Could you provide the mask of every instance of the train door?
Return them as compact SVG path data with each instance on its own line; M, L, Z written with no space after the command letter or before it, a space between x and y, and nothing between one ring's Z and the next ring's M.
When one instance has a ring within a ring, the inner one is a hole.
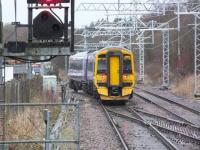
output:
M110 70L110 86L119 86L120 80L120 57L118 56L110 56L110 62L109 66Z
M121 95L122 77L122 67L121 69L122 63L122 54L120 52L116 51L112 51L108 53L108 74L109 72L108 79L108 90L109 96L119 96Z

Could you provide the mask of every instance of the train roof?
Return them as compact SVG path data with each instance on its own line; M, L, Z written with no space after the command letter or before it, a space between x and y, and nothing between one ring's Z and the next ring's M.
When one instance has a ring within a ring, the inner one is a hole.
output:
M106 50L107 49L116 48L125 50L130 51L132 51L128 49L123 47L116 46L112 46L110 47L106 47L99 50L100 51Z
M86 60L88 52L86 51L84 52L80 52L76 54L70 56L70 59L84 59L85 58Z
M128 49L123 47L115 46L111 46L109 47L105 47L101 49L92 51L88 51L88 53L95 54L104 50L111 49L116 49L114 48L120 49L127 50L125 51L130 51L130 52L132 51Z
M113 47L113 49L117 48L118 49L122 49L128 51L132 52L130 51L132 50L127 49L127 48L115 46L116 47L113 46L111 47L107 47L94 51L89 51L79 52L76 54L70 56L70 59L87 59L89 53L90 54L95 55L95 54L107 49L112 49Z

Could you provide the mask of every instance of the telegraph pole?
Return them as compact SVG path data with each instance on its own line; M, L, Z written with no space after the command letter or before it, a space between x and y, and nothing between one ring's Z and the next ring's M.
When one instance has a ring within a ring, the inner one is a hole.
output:
M0 1L0 55L1 53L0 60L0 67L2 67L3 63L3 56L2 58L3 50L3 29L2 14L2 9L1 0ZM1 68L0 70L0 84L2 82L3 78L3 73Z
M4 93L3 94L4 96L1 96L1 100L2 99L0 103L3 104L5 104L5 85L1 83L4 83L5 75L5 68L3 68L4 64L3 63L4 59L3 54L3 29L2 14L2 9L1 0L0 1L0 86L3 87L4 90L3 91ZM1 106L0 109L0 113L1 121L0 119L1 127L2 125L0 132L1 132L0 137L2 142L3 141L5 140L5 106ZM0 149L4 150L5 149L5 145L4 144L0 144ZM4 69L4 74L2 70Z
M3 41L2 43L3 40L2 35L3 37L2 30L3 26L2 19L2 9L1 0L0 1L0 44L2 49L2 45Z

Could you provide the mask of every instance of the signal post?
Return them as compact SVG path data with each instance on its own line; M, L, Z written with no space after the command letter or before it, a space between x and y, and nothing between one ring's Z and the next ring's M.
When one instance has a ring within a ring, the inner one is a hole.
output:
M66 56L71 54L74 50L74 0L27 0L28 8L28 25L23 25L18 22L12 23L18 27L28 27L28 41L21 42L15 41L10 41L4 45L4 56L62 56L62 55ZM60 18L53 10L60 9L64 11L64 18ZM33 19L33 11L37 10L42 11ZM69 25L69 7L71 7L71 22ZM70 25L71 38L69 40L69 34L68 29Z

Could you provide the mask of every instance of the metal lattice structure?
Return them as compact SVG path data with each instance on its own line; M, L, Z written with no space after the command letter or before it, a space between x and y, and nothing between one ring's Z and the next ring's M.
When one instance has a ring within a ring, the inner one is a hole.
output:
M119 45L123 46L127 46L129 44L125 43L113 42L108 42L104 41L106 42L94 43L86 43L83 45L78 45L76 46L84 47L85 46L84 50L85 49L88 47L93 48L95 48L107 47L112 46L119 46Z
M144 33L142 32L139 38L139 44L140 42L139 47L139 69L140 73L139 76L139 80L142 84L144 80Z
M194 89L194 95L198 97L200 96L200 1L198 4L192 5L194 6L190 8L192 9L188 11L190 12L180 13L183 14L194 14L194 19L195 17L194 24L194 28L195 32L194 37L195 42L194 45L195 46L194 49L194 84L195 82Z
M177 10L177 7L171 7L177 4L178 5L182 6L191 5L192 7L193 3L189 4L187 0L145 0L141 1L135 0L130 1L132 2L126 3L122 2L118 3L82 3L77 7L76 11L103 11L107 13L114 12L118 12L120 15L120 13L124 15L138 15L149 14L149 13L158 15L162 15L166 13L168 11L173 11Z
M200 14L196 15L195 16L195 62L194 60L195 64L195 88L194 93L196 96L200 96Z
M140 76L139 80L143 82L144 78L144 55L145 49L144 45L149 44L154 44L154 32L159 30L162 35L162 44L161 42L163 53L163 77L162 86L167 88L170 82L169 75L169 38L169 31L180 31L181 27L180 22L180 16L184 14L185 15L195 15L194 29L195 27L195 35L194 37L195 41L194 46L195 44L195 64L194 68L195 79L194 94L200 97L200 2L196 1L182 0L145 0L141 1L133 0L129 3L124 2L112 3L82 3L77 7L76 11L100 11L105 12L106 17L113 16L130 16L134 18L127 26L120 26L120 24L115 24L103 22L96 25L96 31L87 31L83 34L89 37L102 36L129 36L129 40L123 42L129 41L130 48L134 46L139 47L139 68ZM166 12L173 12L177 15L173 18L165 22L161 23L152 20L148 22L144 22L139 16L146 14L151 14L155 16L166 15ZM178 49L177 47L178 55L177 53L179 59L181 55L179 33L178 35ZM170 23L174 21L177 22L176 26L171 26ZM121 44L122 40L120 41L106 41L112 43L117 43L117 42ZM141 33L143 33L143 38L141 38ZM96 45L99 46L103 46L102 44ZM152 34L146 34L151 33Z
M82 34L82 36L90 37L101 36L119 36L124 35L129 36L130 34L133 35L136 33L134 31L130 31L130 29L125 29L127 30L117 30L103 31L99 30L101 31L91 31L85 30Z
M163 49L163 82L162 86L168 88L169 84L169 30L166 30L162 31Z

